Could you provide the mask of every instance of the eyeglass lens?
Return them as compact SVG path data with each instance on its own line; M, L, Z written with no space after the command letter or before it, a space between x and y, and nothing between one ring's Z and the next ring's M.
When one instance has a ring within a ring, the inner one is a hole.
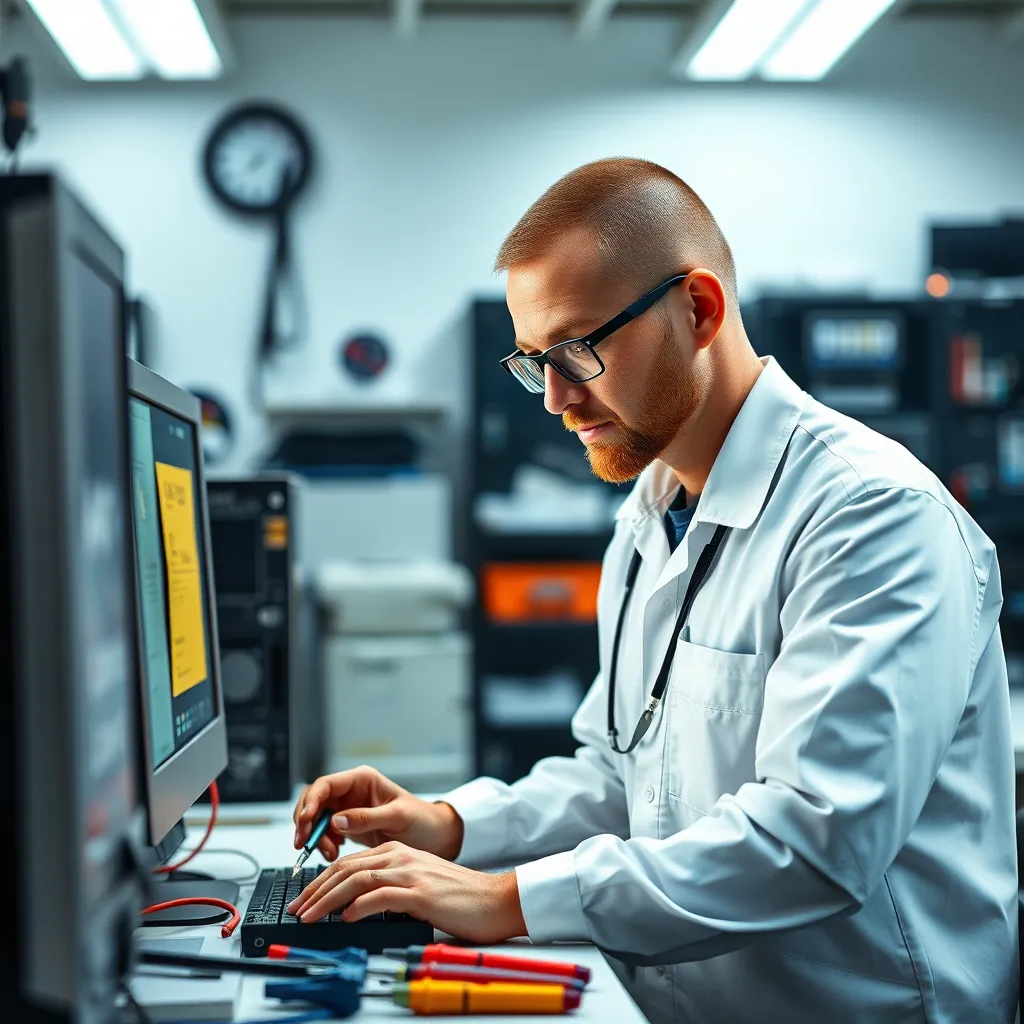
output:
M583 382L592 378L600 373L602 366L588 345L578 342L556 347L548 351L548 358L572 381ZM509 366L515 376L527 389L536 393L543 393L545 384L544 369L535 362L525 357L509 360Z
M573 380L579 382L587 380L598 374L601 369L601 365L592 349L587 345L581 342L573 342L569 344L558 346L549 352L549 358Z
M507 364L513 374L520 383L530 391L538 394L544 392L545 387L544 368L525 357L516 357L508 360Z

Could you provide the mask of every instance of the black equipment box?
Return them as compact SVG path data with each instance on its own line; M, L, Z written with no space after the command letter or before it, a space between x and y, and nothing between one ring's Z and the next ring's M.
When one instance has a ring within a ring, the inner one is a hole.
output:
M217 782L224 802L259 802L288 800L300 773L299 754L303 699L300 693L300 598L294 555L296 480L285 475L207 481L220 647L221 668L230 763Z

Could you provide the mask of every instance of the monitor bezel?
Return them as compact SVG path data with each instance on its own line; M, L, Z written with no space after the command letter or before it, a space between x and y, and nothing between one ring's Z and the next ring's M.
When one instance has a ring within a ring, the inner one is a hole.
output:
M141 603L136 596L137 615L139 704L143 742L142 751L150 844L157 847L188 810L227 766L228 758L226 723L220 667L214 578L205 471L201 441L201 403L195 396L177 387L131 358L127 360L128 396L144 401L184 420L193 426L197 477L195 491L201 526L202 557L204 564L206 610L210 644L209 659L215 706L215 717L191 740L153 769L148 679L141 619ZM133 569L138 588L138 563L133 499L132 510Z
M136 711L130 676L125 696L130 732L124 764L127 821L122 843L110 843L102 896L88 898L81 856L87 833L87 812L75 793L76 771L85 751L79 718L86 677L76 604L94 583L82 575L81 506L85 468L81 371L86 354L77 337L78 302L72 260L84 260L114 288L123 304L124 257L116 242L54 175L44 174L5 178L2 192L4 317L4 428L8 474L17 479L8 496L11 583L20 589L19 602L10 609L12 633L8 690L14 709L3 730L14 771L9 842L3 852L14 854L19 882L14 895L13 960L0 974L18 1020L104 1019L112 1012L120 981L112 952L127 940L141 904L142 881L128 850L141 835L134 726ZM128 481L127 415L119 418L123 481ZM120 397L125 392L121 345L110 368ZM62 821L63 841L53 842L52 822ZM130 580L131 556L125 544L124 576ZM130 509L126 499L122 505L128 539ZM135 593L130 587L126 596L133 614ZM67 415L53 415L55 405Z

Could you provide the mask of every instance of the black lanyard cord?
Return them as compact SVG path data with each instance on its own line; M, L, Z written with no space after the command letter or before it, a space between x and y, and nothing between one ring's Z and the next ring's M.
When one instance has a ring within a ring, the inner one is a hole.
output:
M670 642L654 685L649 703L639 719L628 747L620 750L617 741L618 733L614 723L614 711L617 665L622 633L634 583L638 574L641 561L639 552L635 550L627 572L623 597L614 639L608 686L608 739L613 752L627 755L636 747L648 730L663 696L669 678L678 640L698 592L708 576L713 561L727 533L727 527L721 524L716 527L714 535L701 552L690 578L683 602L677 617Z
M627 572L624 587L624 594L617 623L613 645L608 691L608 740L614 752L622 753L617 746L617 731L614 726L614 709L616 673L622 633L632 591L642 561L639 551L635 549Z

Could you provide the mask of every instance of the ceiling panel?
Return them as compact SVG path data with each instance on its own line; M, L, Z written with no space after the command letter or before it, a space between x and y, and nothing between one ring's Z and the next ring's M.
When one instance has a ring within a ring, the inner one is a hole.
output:
M222 6L229 12L241 13L255 11L282 14L294 13L385 14L392 8L391 0L221 0ZM528 14L549 13L569 16L577 7L576 0L421 0L424 14L464 14L477 16L515 13ZM1014 10L1024 10L1024 0L904 0L900 13L915 15L940 13L982 17L1003 15ZM620 16L635 14L685 14L703 6L703 0L617 0L616 13Z

